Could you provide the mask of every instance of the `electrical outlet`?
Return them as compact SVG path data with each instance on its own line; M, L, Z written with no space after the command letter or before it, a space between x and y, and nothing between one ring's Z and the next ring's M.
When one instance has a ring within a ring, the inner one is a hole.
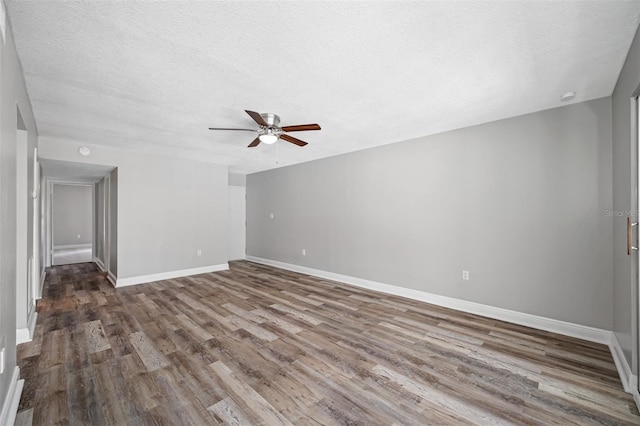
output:
M302 249L301 254L302 252L302 256L306 256L306 249Z
M201 256L202 255L202 251L201 249L197 249L197 256Z
M3 374L5 370L5 348L3 347L0 351L0 374Z
M79 234L77 234L77 239L80 239L81 237L81 235Z
M470 279L469 272L470 271L464 270L462 272L462 279L464 280L468 280Z
M269 215L270 219L274 219L274 213L270 213Z

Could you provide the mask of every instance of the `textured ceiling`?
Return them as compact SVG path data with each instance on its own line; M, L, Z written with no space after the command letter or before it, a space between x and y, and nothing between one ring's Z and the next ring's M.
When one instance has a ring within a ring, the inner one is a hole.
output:
M230 165L232 172L246 173L315 159L559 106L562 92L577 91L574 103L611 94L639 22L640 1L425 2L359 2L53 1L13 1L5 1L41 137L164 153ZM248 132L211 132L208 127L250 127L254 124L243 109L280 114L283 125L318 122L324 130L293 134L310 143L304 149L282 141L272 146L246 147L256 135Z

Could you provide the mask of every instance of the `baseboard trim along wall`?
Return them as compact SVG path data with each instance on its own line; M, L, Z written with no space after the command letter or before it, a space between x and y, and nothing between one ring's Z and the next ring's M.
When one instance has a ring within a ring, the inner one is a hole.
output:
M17 329L16 332L16 345L32 341L34 334L37 321L37 317L38 315L34 307L31 312L31 314L28 319L27 328Z
M353 285L359 287L399 296L494 319L577 338L606 345L609 347L625 391L633 395L637 405L640 410L640 395L637 388L637 376L633 375L617 339L612 331L595 328L505 309L419 291L349 276L268 259L247 255L246 260L257 263Z
M632 369L629 365L617 338L614 332L613 334L612 332L610 346L611 352L622 383L625 391L634 395L634 399L640 408L640 402L637 397L638 393L638 377L632 373Z
M16 345L17 345L31 341L28 328L23 328L19 329L16 329Z
M107 278L110 283L115 287L117 286L117 277L110 271L108 271L107 274Z
M93 261L98 267L102 272L105 272L106 270L105 266L102 260L97 257L93 257Z
M82 244L77 244L65 245L53 246L53 250L75 249L80 248L92 248L92 243L84 243Z
M229 269L228 263L213 265L202 267L160 273L141 276L137 276L124 278L117 278L115 286L118 287L122 287L170 279L213 272L215 272Z
M0 425L12 425L14 424L24 383L24 380L19 379L19 367L15 366L9 388L0 412Z

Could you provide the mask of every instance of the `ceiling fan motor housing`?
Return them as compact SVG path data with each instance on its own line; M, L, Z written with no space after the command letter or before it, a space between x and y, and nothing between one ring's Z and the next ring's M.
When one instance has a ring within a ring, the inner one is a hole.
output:
M280 118L278 115L271 113L264 113L259 115L261 115L261 116L268 125L268 127L279 127L280 122Z

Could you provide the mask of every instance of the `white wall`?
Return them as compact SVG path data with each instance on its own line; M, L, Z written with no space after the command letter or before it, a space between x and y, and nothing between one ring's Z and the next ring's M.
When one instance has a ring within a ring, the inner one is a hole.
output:
M228 258L228 208L227 167L201 162L170 157L148 155L124 150L88 145L91 149L91 156L83 157L76 151L81 144L69 141L41 138L39 148L41 157L55 160L72 161L113 166L117 167L117 274L118 280L168 272L225 265ZM197 249L202 250L202 256L197 256Z
M247 176L247 254L255 256L578 324L612 330L612 219L604 213L612 208L611 159L611 98L605 98L394 144L254 174ZM470 281L462 281L461 270L470 270Z
M37 131L26 89L20 64L9 27L7 30L5 44L0 43L0 348L6 348L6 367L4 373L0 375L0 411L6 402L16 366L16 340L17 320L16 299L17 295L16 288L17 237L16 232L16 204L18 199L29 195L17 193L17 112L19 107L28 136L28 156L32 157L34 148L37 143ZM27 234L22 237L27 239L26 250L32 250L32 239L33 225L31 220L27 222ZM30 185L33 175L27 176L27 185ZM27 205L27 214L31 213Z
M78 245L86 245L92 243L92 227L93 223L92 214L92 194L93 190L92 186L87 185L53 184L52 210L53 228L53 248L60 247Z

